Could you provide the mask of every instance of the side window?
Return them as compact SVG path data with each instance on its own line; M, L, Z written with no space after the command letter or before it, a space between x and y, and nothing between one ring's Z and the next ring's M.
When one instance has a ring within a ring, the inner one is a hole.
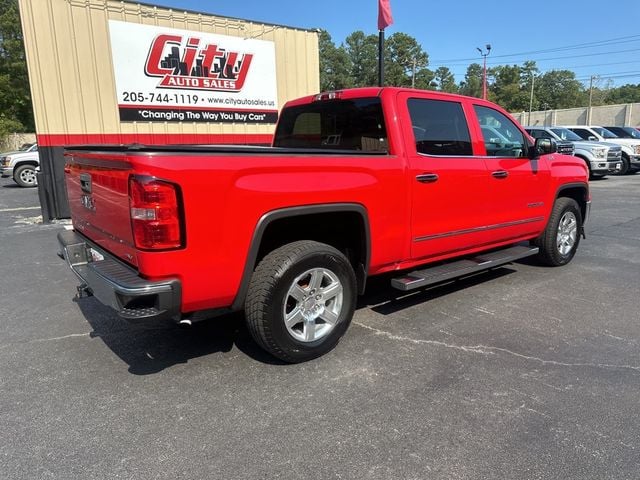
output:
M527 129L526 131L534 138L543 138L542 135L543 132L539 130L531 130Z
M589 136L592 135L588 130L579 128L574 128L576 129L569 129L571 130L583 139L586 140L588 140Z
M534 138L552 139L553 137L552 135L547 132L543 130L533 130L531 133Z
M473 105L479 120L485 144L486 150L488 156L508 157L522 157L526 156L528 143L519 128L506 116L500 112L491 108L478 105Z
M412 98L408 100L408 106L417 152L423 154L447 156L469 156L473 155L469 131L466 119L461 104L456 102L448 101Z

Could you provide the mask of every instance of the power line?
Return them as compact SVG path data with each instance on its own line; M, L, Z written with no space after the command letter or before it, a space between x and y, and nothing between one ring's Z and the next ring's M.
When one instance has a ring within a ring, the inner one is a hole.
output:
M621 72L606 74L602 74L594 75L586 77L581 77L575 79L581 81L589 81L593 78L604 79L629 78L634 77L640 77L640 71L631 71L629 72Z
M546 53L550 53L560 51L564 51L576 49L600 47L601 46L607 46L622 43L626 43L640 41L640 35L631 35L629 36L619 37L611 39L572 45L549 49L528 51L510 54L496 55L492 58L502 58L515 57L524 55L528 55ZM442 63L468 61L476 60L476 56L469 58L434 60L435 63Z
M601 55L609 55L621 53L636 52L639 50L637 49L625 49L627 50L622 50L605 52L601 52L585 54L556 57L555 57L532 60L536 62L542 62L546 61L567 59L572 58L589 57ZM465 63L451 63L447 64L434 64L429 66L435 67L442 66L448 66L452 65L456 66L465 65ZM504 62L491 62L487 65L504 65ZM523 61L528 61L532 59L528 58ZM472 59L477 61L477 58ZM516 63L516 60L512 61Z
M564 69L588 68L595 67L605 66L618 65L635 64L639 64L640 60L636 61L618 62L605 63L597 64L588 64L572 66L564 66Z

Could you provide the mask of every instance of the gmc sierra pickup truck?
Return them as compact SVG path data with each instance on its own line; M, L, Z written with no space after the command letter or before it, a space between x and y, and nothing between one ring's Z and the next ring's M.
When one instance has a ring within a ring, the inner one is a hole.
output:
M356 304L369 276L391 272L391 286L405 292L501 265L533 254L552 267L567 264L576 252L590 206L588 171L582 159L558 154L553 140L532 140L506 112L494 104L475 98L403 88L363 88L323 93L288 102L281 111L272 147L211 146L79 146L67 148L66 181L74 229L59 233L60 253L80 280L79 294L91 294L130 321L189 323L225 312L244 310L248 328L259 345L286 362L300 362L322 355L334 347L349 326ZM497 132L486 141L483 128Z

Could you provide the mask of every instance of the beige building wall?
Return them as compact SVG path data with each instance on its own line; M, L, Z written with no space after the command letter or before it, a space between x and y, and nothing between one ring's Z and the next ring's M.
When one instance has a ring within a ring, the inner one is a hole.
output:
M174 10L121 1L103 0L19 0L32 93L37 131L39 135L64 134L221 134L272 134L274 125L239 124L147 122L121 123L119 119L108 28L108 20L116 20L275 42L278 108L290 99L317 92L319 88L318 34L314 31L258 23L237 19ZM206 8L215 8L210 2Z

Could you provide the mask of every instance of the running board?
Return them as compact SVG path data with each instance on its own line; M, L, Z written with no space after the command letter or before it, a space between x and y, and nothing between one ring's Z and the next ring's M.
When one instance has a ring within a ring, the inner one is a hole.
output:
M466 258L408 273L400 277L391 280L392 287L404 291L415 289L475 273L481 271L486 270L509 263L522 258L537 254L539 251L539 247L532 247L520 245L486 253L482 253L472 257Z

